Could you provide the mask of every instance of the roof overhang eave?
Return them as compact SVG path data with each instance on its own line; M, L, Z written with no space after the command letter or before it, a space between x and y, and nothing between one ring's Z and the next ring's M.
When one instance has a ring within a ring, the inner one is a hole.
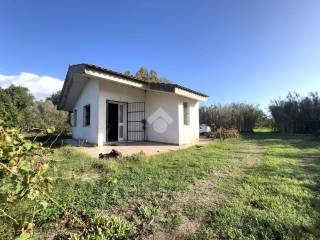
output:
M151 91L156 91L176 94L184 97L206 102L208 98L208 96L176 84L152 83L148 83L131 76L127 76L123 74L119 73L93 65L85 64L70 65L69 67L63 87L58 107L59 110L63 110L70 111L69 107L67 107L67 97L71 88L74 83L74 74L83 74L89 77L94 77L110 81L124 85Z
M92 77L97 77L103 79L104 79L121 84L126 85L133 87L140 88L146 88L146 86L147 84L135 81L134 81L120 77L114 75L109 73L104 73L100 71L95 71L89 68L84 70L84 73Z
M204 96L188 91L178 87L177 88L176 86L174 90L175 94L188 98L189 98L200 101L206 102L208 100L208 96Z

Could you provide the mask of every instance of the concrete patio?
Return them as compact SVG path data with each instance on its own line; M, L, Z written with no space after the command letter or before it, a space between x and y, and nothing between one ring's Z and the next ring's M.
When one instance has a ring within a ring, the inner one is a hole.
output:
M187 148L196 144L183 145L181 146L176 145L160 143L156 142L126 142L120 143L118 142L114 144L99 147L86 145L85 147L82 143L79 147L79 143L75 140L68 139L70 140L65 141L66 144L74 146L85 153L97 158L100 153L109 153L113 149L114 149L120 152L124 155L129 155L136 154L142 151L147 155L152 155L164 153L168 152ZM195 145L204 145L210 142L212 139L204 138L200 138L200 141Z

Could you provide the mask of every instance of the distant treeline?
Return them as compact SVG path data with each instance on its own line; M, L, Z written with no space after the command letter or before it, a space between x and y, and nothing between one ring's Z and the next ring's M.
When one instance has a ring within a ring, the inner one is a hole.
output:
M320 133L320 100L319 96L317 92L314 92L305 97L302 97L296 93L292 94L290 92L286 99L274 100L269 107L270 112L272 116L274 123L275 130L282 132L289 133Z
M200 108L200 123L204 123L208 125L212 128L221 128L219 127L228 128L234 128L241 132L252 132L256 125L259 120L264 118L265 114L256 106L251 104L239 103L235 103L227 105L212 105L208 107L206 106Z
M22 129L24 131L28 131L34 129L45 129L49 127L54 127L58 132L63 131L67 132L70 131L69 116L68 112L57 110L57 105L59 100L60 92L54 93L44 101L36 101L27 88L20 86L12 85L4 89L0 87L0 116L1 124L7 127L14 127Z

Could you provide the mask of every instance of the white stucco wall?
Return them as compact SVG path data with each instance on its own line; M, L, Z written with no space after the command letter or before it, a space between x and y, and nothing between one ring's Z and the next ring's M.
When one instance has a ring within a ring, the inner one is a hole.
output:
M99 115L98 140L99 145L102 145L106 143L106 100L124 102L145 102L145 91L141 89L136 88L104 80L100 79L99 82L100 87L99 98ZM124 139L126 139L127 128L126 121L127 123L126 114L126 108L125 106L124 123L125 121L124 130Z
M77 111L77 126L72 128L72 135L74 139L84 139L91 143L101 145L107 143L106 134L106 101L133 102L145 102L145 114L146 120L161 108L168 114L172 121L168 123L166 131L162 132L156 131L153 124L147 121L146 128L146 140L151 141L177 144L181 145L195 143L199 141L199 102L190 98L182 97L176 94L151 91L147 91L101 79L95 78L88 80L81 93L74 107ZM90 126L83 126L83 107L90 103L91 113ZM183 102L188 102L190 109L190 123L188 126L184 125L183 116ZM127 128L126 109L125 110L125 119L124 138L126 139Z
M166 131L162 132L157 131L154 125L155 121L151 122L147 121L146 129L146 136L147 140L152 141L170 143L175 144L179 144L179 130L178 107L178 96L174 94L165 93L159 92L154 92L148 91L146 94L146 118L147 120L154 114L161 113L158 109L162 108L164 112L168 114L172 121L169 121ZM164 118L160 114L159 118Z
M98 128L99 110L98 106L99 86L99 81L96 79L88 80L81 93L73 109L77 109L77 123L76 127L72 127L72 138L77 139L87 140L87 142L94 144L98 144ZM91 113L90 114L90 126L84 126L83 109L84 106L88 105L90 104Z
M180 145L191 144L197 143L199 140L199 103L198 101L183 97L179 97L179 105L178 109L179 113L179 141ZM189 107L189 125L184 125L184 121L183 102L187 102Z

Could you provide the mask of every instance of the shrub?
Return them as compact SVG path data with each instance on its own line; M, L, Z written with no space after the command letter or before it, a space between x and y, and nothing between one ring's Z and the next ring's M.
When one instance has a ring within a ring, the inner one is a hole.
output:
M214 105L207 107L201 107L199 111L200 117L200 122L209 125L212 129L217 128L234 128L241 132L252 132L258 120L262 118L265 114L258 107L254 105L242 103L234 103L229 105Z
M125 219L120 216L113 215L109 216L101 213L98 213L94 218L89 229L86 229L83 233L79 233L71 234L70 237L71 240L83 240L116 239L133 239L136 234L136 229L134 224L129 222Z
M30 129L37 128L43 129L49 126L55 127L59 132L61 131L70 132L69 116L69 112L61 111L57 110L57 103L59 98L60 92L54 94L45 101L35 101L33 96L32 96L27 88L20 86L16 86L12 85L5 89L0 88L0 117L3 121L3 125L7 127L17 127L29 131Z
M34 117L34 119L31 125L34 128L38 128L42 129L48 127L46 126L51 126L55 128L58 132L70 132L71 128L70 129L69 118L69 113L65 111L61 111L57 110L57 108L52 102L48 100L49 101L34 101L33 104L32 109L32 113Z
M219 128L210 134L210 137L217 139L224 140L224 139L233 138L238 138L240 136L238 131L237 129L229 128L231 129Z
M274 128L278 131L288 133L312 133L317 134L318 131L320 131L320 98L317 92L311 93L306 97L301 97L297 94L293 94L289 93L286 99L282 99L273 101L269 107L271 114L275 124Z
M139 152L139 153L123 156L121 160L128 162L139 162L146 158L146 154L142 151Z
M17 127L25 129L29 129L33 121L32 107L33 101L33 96L30 94L28 89L24 87L12 85L5 89L0 88L0 117L3 121L2 125L9 127Z
M138 231L140 235L147 235L152 234L155 230L156 228L154 224L155 217L159 212L159 207L151 203L143 203L138 205L135 211L135 214L133 218L135 222L135 223L138 227Z
M167 212L165 215L164 226L170 231L172 231L176 229L182 222L182 214L179 212Z
M146 221L150 221L158 213L159 209L150 204L142 204L138 206L137 207L136 212L137 210L137 216L141 219Z
M19 220L17 216L11 216L6 210L13 205L19 203L23 205L29 200L33 201L34 211L35 213L35 207L39 207L41 206L45 208L50 200L48 193L51 189L51 185L52 181L50 177L46 177L45 174L49 167L49 163L45 158L47 151L39 144L26 140L25 140L19 129L2 127L0 122L0 196L1 202L0 207L1 215L12 221L16 229L16 234L20 236L21 239L26 239L32 236L33 220L28 211L23 213Z

